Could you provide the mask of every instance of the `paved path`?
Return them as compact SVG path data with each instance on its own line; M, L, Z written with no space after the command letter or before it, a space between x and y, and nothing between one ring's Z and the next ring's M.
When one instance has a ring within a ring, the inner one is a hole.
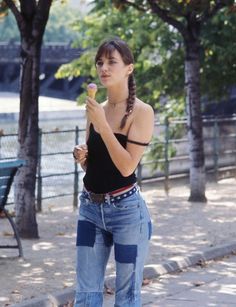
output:
M225 307L236 306L236 257L235 255L216 261L210 261L201 266L196 266L176 273L164 275L157 279L151 280L150 284L143 287L142 293L143 301L143 306L154 307L214 307ZM111 307L114 303L114 295L106 295L105 300L104 307Z
M154 226L149 255L145 269L145 277L154 279L161 275L161 280L166 280L163 274L176 271L203 261L227 255L236 250L236 206L235 179L229 179L214 183L207 183L207 190L208 204L190 203L187 200L189 193L188 185L173 185L167 198L160 183L144 186L143 193L148 203ZM8 257L10 252L13 256L17 251L6 251L0 250L0 254L4 253L0 259L0 282L1 286L0 301L0 306L6 306L21 303L17 306L37 307L60 306L69 300L73 298L75 281L75 242L76 214L72 209L72 203L67 199L50 200L44 212L37 215L40 235L40 240L22 240L25 257L23 261ZM114 286L114 262L112 256L107 269L107 277L106 282L109 288ZM4 221L0 221L0 235L5 234L5 238L12 240L4 225ZM153 293L152 287L156 284L155 280L152 285L143 288L144 297L149 296L145 291ZM174 281L179 275L168 280ZM159 296L161 288L156 288ZM172 284L167 280L167 286ZM155 286L159 287L159 283Z

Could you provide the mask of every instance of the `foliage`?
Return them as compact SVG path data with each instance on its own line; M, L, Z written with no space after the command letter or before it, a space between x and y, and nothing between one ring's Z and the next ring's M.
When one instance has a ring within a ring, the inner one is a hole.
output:
M79 34L72 30L71 25L77 20L80 15L80 11L70 7L65 3L63 4L56 2L52 5L51 11L44 36L44 42L54 42L59 43L57 42L69 43L76 39L77 39L78 35Z
M73 63L63 66L57 73L58 78L79 75L88 76L89 80L97 82L94 61L95 50L102 40L114 36L118 36L127 41L134 53L136 62L135 69L138 96L159 111L166 113L171 116L184 114L184 55L183 40L180 34L172 27L167 25L153 15L150 11L144 12L120 5L121 1L115 1L115 7L110 5L110 1L94 1L96 5L92 13L75 23L73 27L80 35L74 44L83 48L85 51L81 57ZM229 14L228 9L224 9L222 12L206 23L202 30L201 76L201 86L202 94L219 99L232 87L236 80L235 57L235 42L234 35L236 28L236 14ZM193 1L178 1L178 5L172 10L172 15L177 14L177 8L185 8L186 12L194 8L198 12L206 8L206 4L213 5L207 1L199 1L198 5ZM137 5L147 6L146 1L136 1ZM166 1L165 8L167 3L172 1ZM218 65L220 61L220 71Z
M58 72L57 77L68 77L77 74L88 76L88 81L98 82L93 61L96 49L101 41L111 36L118 36L127 41L134 53L135 59L135 74L137 85L137 93L139 97L159 111L160 121L167 117L177 117L185 114L184 71L184 41L180 34L173 26L169 26L154 15L148 7L147 1L134 1L139 10L133 10L132 5L124 6L125 1L112 1L116 5L112 6L110 1L94 1L95 7L91 14L90 14L73 26L80 33L76 45L84 48L85 52L75 63L64 66ZM236 23L234 14L229 14L228 9L224 9L220 14L206 22L202 30L201 55L201 86L203 95L221 97L235 83L236 75L232 66L235 62L235 43L234 36ZM215 1L178 1L158 1L162 8L169 11L171 16L184 23L184 16L192 12L198 15L199 19L204 17L203 10L211 9ZM163 156L163 145L157 142L150 153L155 159ZM171 129L171 133L179 137L183 136L183 129ZM79 102L83 103L86 93L79 96ZM170 146L169 156L175 155L175 150ZM97 97L100 102L105 96L99 92ZM215 64L220 60L220 68ZM222 83L222 75L227 76Z
M3 18L7 13L8 8L5 2L4 1L0 1L0 18Z
M204 26L202 33L202 41L203 53L202 51L203 64L201 70L201 85L202 93L212 99L219 100L228 96L232 86L235 86L236 74L236 42L235 38L236 28L236 13L230 13L225 8L222 13L215 16L208 24Z
M157 169L164 171L167 164L169 160L170 159L175 156L177 152L175 147L170 144L166 143L167 140L162 140L162 137L154 137L152 143L149 147L149 151L148 151L146 156L147 158L146 162L149 162L150 166L151 166L151 171L153 172Z
M158 137L154 137L148 149L148 152L146 156L146 160L151 166L151 170L154 171L158 168L164 171L165 169L166 163L163 163L165 159L167 161L172 158L177 154L177 150L175 145L177 141L181 139L186 136L186 125L185 118L177 118L175 117L173 118L168 116L162 116L159 121L159 124L154 127L158 132ZM153 163L150 164L151 160Z
M20 37L16 22L14 17L12 13L7 10L7 7L4 1L3 0L0 4L0 41L20 41Z
M72 30L71 26L76 20L80 15L79 11L71 8L65 3L60 3L59 1L55 1L52 6L51 11L49 18L44 36L44 42L69 43L78 38L78 34ZM4 5L3 1L0 8L0 41L8 42L9 41L20 41L20 37L16 22L14 17L12 13L7 11ZM2 11L2 17L1 15Z
M161 104L159 103L159 99L164 96L173 97L172 101L176 101L178 97L183 97L183 52L180 45L176 45L176 40L179 35L176 31L170 29L164 24L158 20L154 20L152 15L132 10L132 8L128 8L123 12L110 5L110 1L104 1L105 3L101 10L93 12L75 24L73 28L80 34L78 40L73 44L82 47L85 51L79 59L68 65L63 65L57 73L57 77L68 77L78 75L88 76L88 81L92 80L98 82L96 78L96 72L94 64L94 58L97 46L106 38L111 37L118 36L128 42L134 54L135 60L135 74L137 85L137 93L139 97L156 108L161 108ZM172 72L176 64L178 71ZM173 79L175 82L174 87L173 84ZM172 56L172 51L175 56Z

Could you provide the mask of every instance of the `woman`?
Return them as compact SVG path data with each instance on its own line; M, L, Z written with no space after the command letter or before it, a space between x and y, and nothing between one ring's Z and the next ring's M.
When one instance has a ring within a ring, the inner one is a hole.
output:
M103 305L104 275L112 244L114 249L116 265L116 283L115 306L130 307L136 307L141 306L141 289L144 264L148 249L148 244L151 234L151 220L145 202L139 193L134 172L152 136L154 123L154 114L152 108L136 97L134 75L133 77L134 63L132 54L126 43L118 38L104 42L99 48L95 60L97 72L101 83L107 90L107 99L103 105L97 103L94 99L87 97L86 101L87 119L87 144L76 146L73 153L76 160L86 172L84 178L84 189L80 197L80 204L77 234L77 285L75 303L76 307L83 306L98 307Z

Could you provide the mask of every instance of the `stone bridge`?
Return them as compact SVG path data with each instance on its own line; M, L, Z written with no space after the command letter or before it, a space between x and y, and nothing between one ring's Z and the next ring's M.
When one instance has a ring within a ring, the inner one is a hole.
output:
M82 92L81 85L84 79L83 77L78 78L74 78L71 80L63 79L57 80L54 76L59 66L79 57L82 51L80 48L73 48L67 44L62 44L58 43L54 44L50 43L51 44L43 45L41 54L40 81L40 95L68 99L74 99ZM19 92L20 59L20 43L0 43L0 91Z

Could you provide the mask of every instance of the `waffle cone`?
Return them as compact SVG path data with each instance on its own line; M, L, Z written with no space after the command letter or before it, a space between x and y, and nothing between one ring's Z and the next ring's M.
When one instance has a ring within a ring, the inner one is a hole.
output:
M97 90L98 89L91 88L90 87L87 91L89 97L93 99L95 99L96 94Z

